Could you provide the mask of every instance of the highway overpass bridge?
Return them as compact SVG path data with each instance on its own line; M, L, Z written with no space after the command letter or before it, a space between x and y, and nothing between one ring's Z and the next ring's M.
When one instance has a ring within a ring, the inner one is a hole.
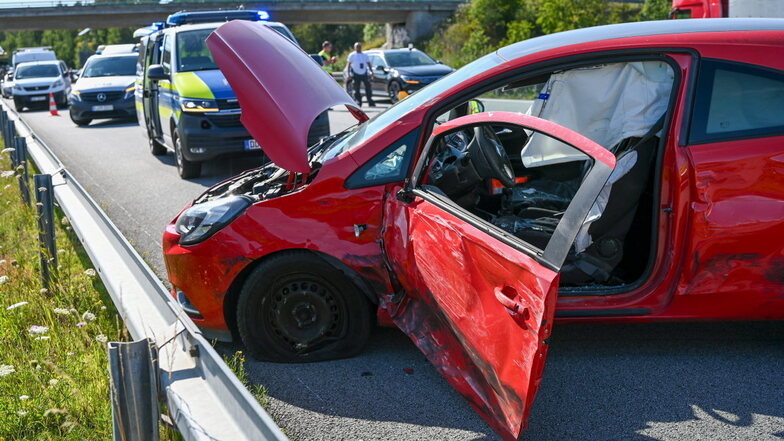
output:
M388 39L393 39L402 44L406 38L413 40L431 33L436 24L452 15L456 8L466 0L411 0L407 1L389 0L275 0L256 2L240 2L224 0L190 1L99 1L89 3L66 5L57 0L49 4L38 2L0 3L0 29L4 31L23 30L72 29L144 26L156 21L163 21L167 15L179 11L191 11L244 8L249 9L263 9L269 12L272 20L288 24L317 23L337 24L380 23L388 24L387 29Z

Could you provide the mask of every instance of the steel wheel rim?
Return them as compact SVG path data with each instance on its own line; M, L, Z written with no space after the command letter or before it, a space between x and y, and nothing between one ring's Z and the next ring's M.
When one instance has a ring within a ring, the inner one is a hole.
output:
M340 338L344 331L347 314L345 306L336 294L334 288L323 282L310 277L295 277L276 285L262 312L272 334L281 345L294 352L303 353L310 352Z
M183 160L181 144L179 137L175 137L175 155L178 171L182 172L183 164Z

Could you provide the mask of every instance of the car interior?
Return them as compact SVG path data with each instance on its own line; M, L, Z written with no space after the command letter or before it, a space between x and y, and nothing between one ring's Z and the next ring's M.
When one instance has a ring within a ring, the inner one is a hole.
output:
M467 114L485 111L511 111L529 114L557 123L586 136L615 154L617 165L581 227L561 270L561 293L598 294L623 291L646 277L655 239L656 168L663 146L662 133L674 83L673 70L667 62L656 60L602 64L557 71L511 83L462 103L437 118L436 125ZM543 251L562 216L594 162L585 154L555 138L517 126L479 125L444 134L434 141L423 168L421 188L445 196L464 209Z

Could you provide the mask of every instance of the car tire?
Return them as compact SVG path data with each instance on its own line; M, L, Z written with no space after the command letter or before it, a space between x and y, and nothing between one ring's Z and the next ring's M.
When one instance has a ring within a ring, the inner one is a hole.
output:
M201 174L201 162L190 161L185 158L182 149L180 138L176 129L173 130L175 153L175 158L179 176L183 179L187 179L198 178Z
M149 147L150 151L153 156L159 156L163 155L167 153L167 149L160 143L148 132L148 139Z
M388 87L388 95L390 100L392 104L399 102L399 94L402 90L400 84L396 81L391 81Z
M243 285L237 304L237 321L238 333L252 356L258 360L278 362L313 362L351 357L361 352L368 340L372 326L372 308L366 296L342 273L316 254L308 251L297 251L270 257L253 270Z
M14 107L16 111L20 113L23 112L24 105L19 100L15 98L14 101Z
M90 124L92 120L88 118L86 119L75 118L71 112L69 112L69 116L72 121L73 122L78 126L86 126Z

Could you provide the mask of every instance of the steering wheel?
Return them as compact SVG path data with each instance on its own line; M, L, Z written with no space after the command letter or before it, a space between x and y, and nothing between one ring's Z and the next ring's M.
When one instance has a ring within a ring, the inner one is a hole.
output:
M474 136L470 143L468 149L471 160L479 173L484 177L497 178L505 187L512 187L515 183L515 177L513 168L510 160L500 140L491 126L487 124L483 124L474 128Z

